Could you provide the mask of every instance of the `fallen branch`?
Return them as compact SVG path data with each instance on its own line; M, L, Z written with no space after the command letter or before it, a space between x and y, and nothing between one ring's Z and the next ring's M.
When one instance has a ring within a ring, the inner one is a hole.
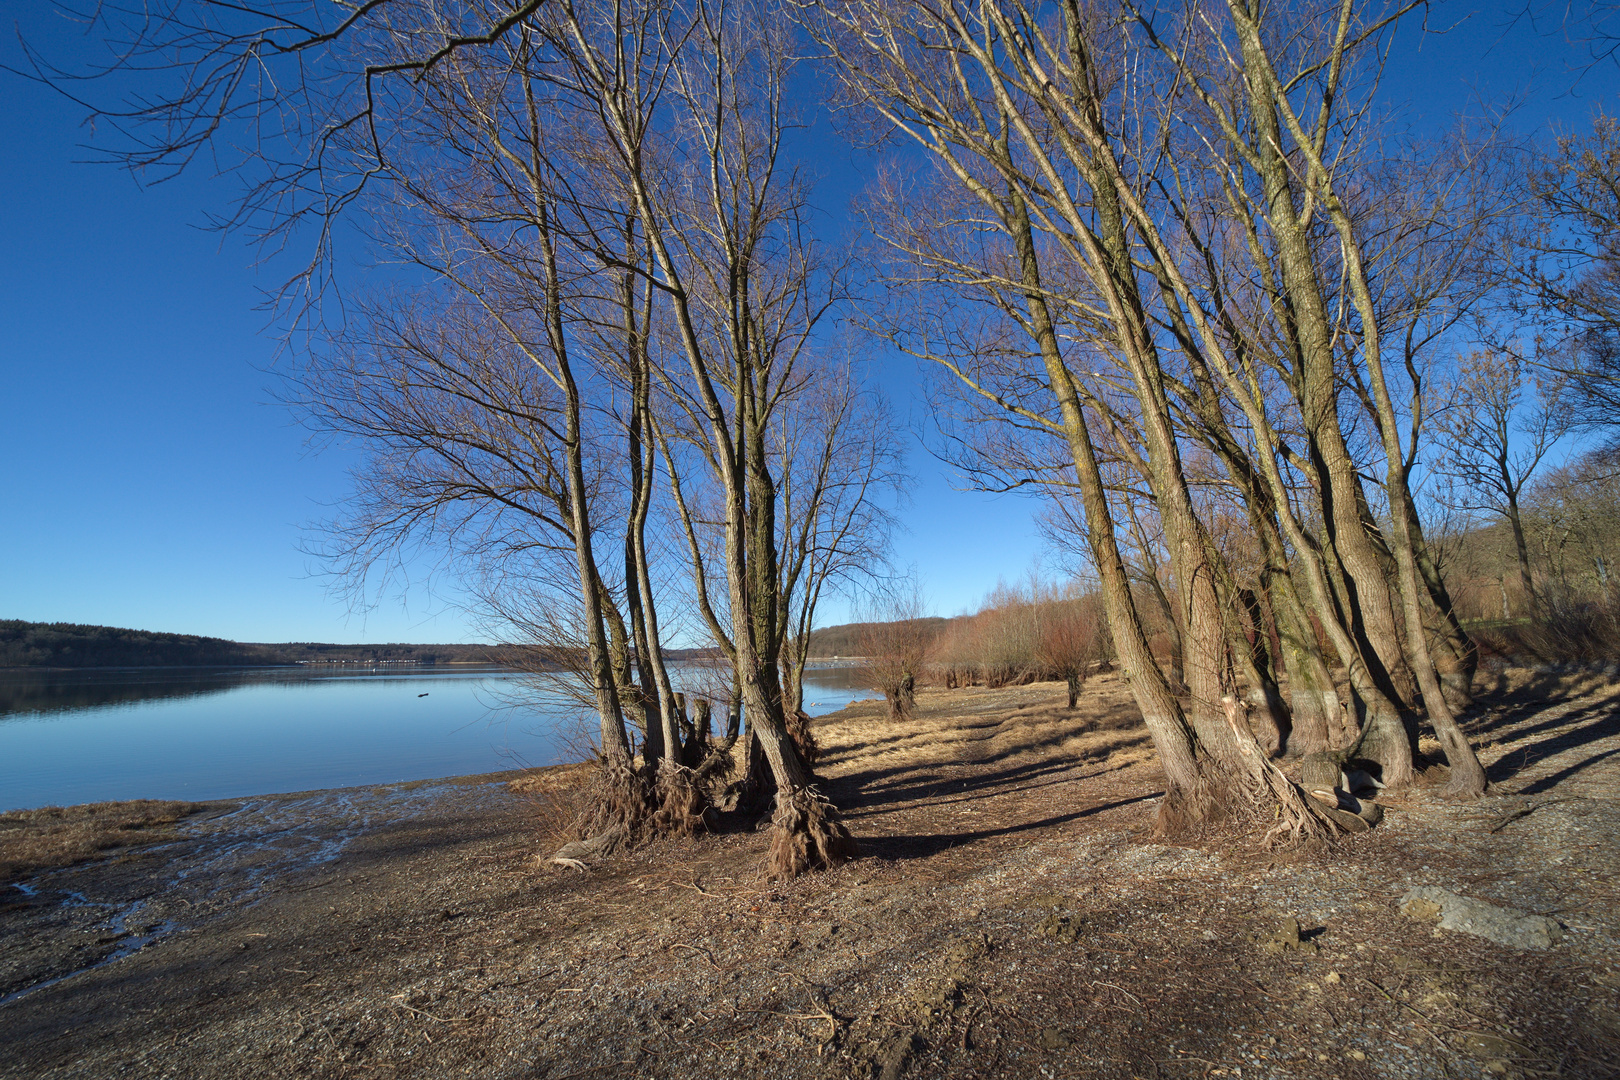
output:
M450 1018L444 1018L414 1007L404 1002L405 994L398 994L390 997L390 1001L402 1008L440 1023L447 1024L472 1021L474 1017Z
M1494 834L1499 832L1509 824L1527 816L1536 810L1546 806L1558 803L1573 801L1571 798L1565 797L1545 800L1541 803L1529 804L1504 816L1488 830L1488 834Z

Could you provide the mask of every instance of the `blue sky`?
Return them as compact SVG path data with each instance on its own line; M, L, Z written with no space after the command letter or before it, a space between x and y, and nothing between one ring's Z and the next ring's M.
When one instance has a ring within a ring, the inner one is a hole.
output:
M243 243L199 229L206 213L226 207L235 184L199 172L147 189L111 165L84 163L82 109L50 91L0 71L5 106L0 117L0 365L0 618L98 623L253 640L476 641L477 634L448 600L423 587L362 615L346 610L300 547L312 537L304 528L347 490L343 451L310 452L286 410L270 402L275 341L257 304L272 275L257 271ZM1475 95L1527 94L1518 122L1527 129L1553 116L1578 129L1598 102L1615 108L1613 67L1590 73L1571 95L1569 64L1585 55L1545 20L1541 37L1510 21L1522 4L1494 4L1443 37L1405 34L1391 63L1386 92L1407 104L1413 124L1442 123ZM1018 578L1043 554L1030 500L969 493L920 447L910 458L917 476L895 562L915 568L932 608L945 615L971 609L1000 577ZM93 45L41 3L0 0L0 9L55 58L86 57ZM859 185L860 176L829 142L823 203L830 212ZM882 359L882 381L901 413L919 410L910 360ZM1475 8L1439 4L1430 25L1460 21ZM0 43L0 62L18 63L18 47L10 34ZM821 621L841 622L847 612L835 603Z

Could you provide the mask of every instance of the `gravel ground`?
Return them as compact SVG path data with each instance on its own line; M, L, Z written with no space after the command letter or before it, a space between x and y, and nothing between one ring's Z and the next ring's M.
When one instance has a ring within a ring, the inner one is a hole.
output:
M1445 803L1424 786L1390 799L1383 826L1332 846L1268 854L1234 832L1155 842L1149 828L1161 777L1119 680L1096 678L1072 712L1059 686L924 692L919 720L898 729L865 704L817 722L827 791L845 810L866 854L844 868L775 887L761 879L766 835L741 825L697 839L661 842L580 873L541 862L536 809L495 777L219 803L178 823L167 841L9 883L0 924L0 1076L55 1077L791 1077L1620 1077L1620 852L1620 688L1602 674L1504 672L1467 721L1495 788L1474 804ZM1430 885L1559 919L1565 936L1549 951L1516 951L1400 915L1397 902L1414 885Z

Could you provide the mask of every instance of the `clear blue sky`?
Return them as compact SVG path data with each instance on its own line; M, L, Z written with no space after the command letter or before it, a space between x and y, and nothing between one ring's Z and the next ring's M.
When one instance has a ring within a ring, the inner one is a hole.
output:
M478 637L453 606L422 587L365 615L352 614L333 596L301 549L306 527L346 490L346 457L336 450L314 455L268 391L275 341L256 306L267 279L240 242L198 229L207 211L224 208L235 186L201 172L146 190L112 166L87 164L80 108L40 86L0 74L0 341L0 618L97 623L252 640L461 641ZM1405 35L1385 83L1392 97L1409 103L1414 124L1443 122L1477 90L1490 97L1529 90L1520 125L1529 128L1552 115L1578 128L1597 102L1616 109L1614 68L1591 72L1570 95L1568 64L1581 56L1547 19L1538 38L1527 25L1506 30L1514 4L1494 4L1442 38ZM931 605L943 615L971 609L999 577L1020 577L1042 553L1029 500L957 491L957 481L918 447L911 460L918 477L895 562L915 567ZM0 0L0 10L54 58L89 57L94 45L35 0ZM886 360L882 379L902 413L916 409L910 360ZM824 206L833 211L859 181L829 156ZM1440 3L1430 25L1456 22L1475 8ZM0 61L17 64L19 51L10 33L0 44ZM822 622L843 621L845 609L834 604Z

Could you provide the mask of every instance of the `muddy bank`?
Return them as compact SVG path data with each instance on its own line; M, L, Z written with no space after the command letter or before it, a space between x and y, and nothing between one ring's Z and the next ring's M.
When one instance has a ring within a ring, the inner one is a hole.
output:
M828 791L844 808L867 854L845 868L776 888L761 880L766 835L746 829L654 846L581 873L536 863L533 811L495 778L315 793L220 804L175 824L173 839L7 885L0 934L0 1012L0 1074L14 1076L768 1076L1199 1076L1354 1077L1613 1076L1620 1067L1620 856L1620 693L1600 679L1526 675L1506 680L1468 722L1499 792L1471 806L1440 803L1421 790L1392 801L1386 826L1327 850L1267 856L1228 836L1158 844L1147 834L1159 776L1120 684L1098 679L1071 712L1059 686L924 693L917 723L897 729L866 705L818 721ZM1401 914L1400 898L1415 886L1433 886L1558 919L1563 937L1548 950L1513 950Z

